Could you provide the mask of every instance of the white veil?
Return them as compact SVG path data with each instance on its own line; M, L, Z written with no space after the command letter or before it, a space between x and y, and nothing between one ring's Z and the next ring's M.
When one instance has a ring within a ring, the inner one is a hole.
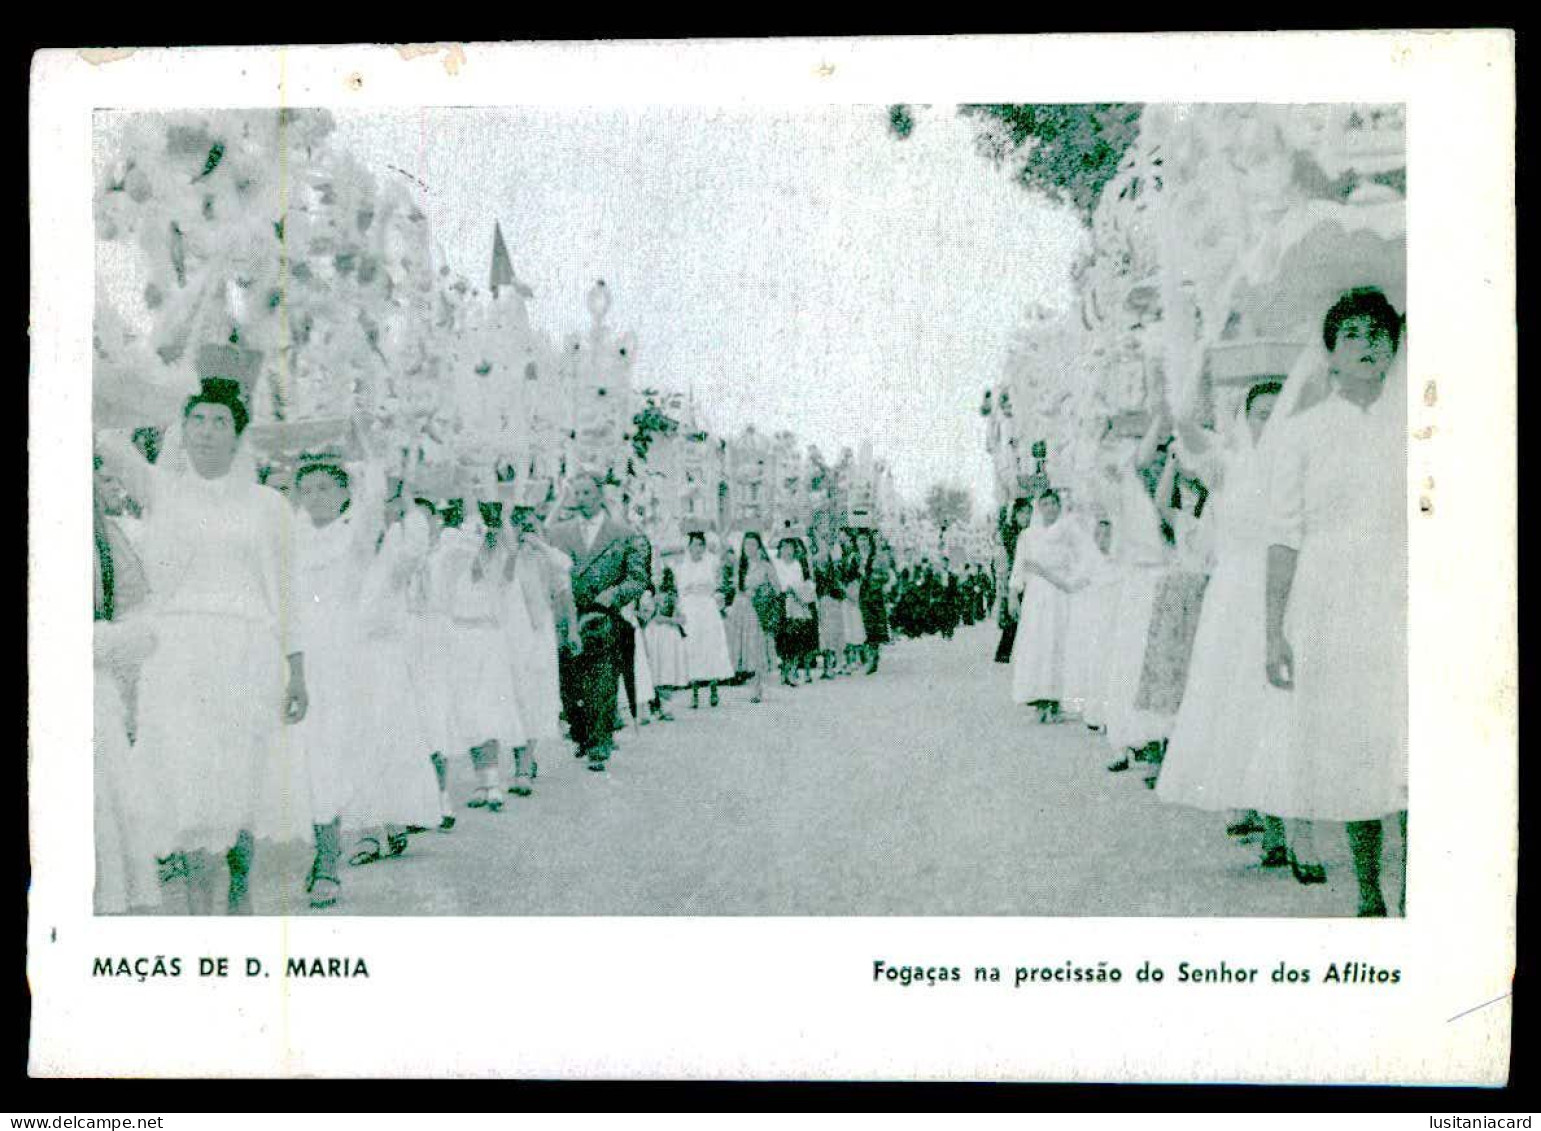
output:
M1281 420L1295 416L1326 399L1332 392L1330 380L1330 359L1323 342L1318 337L1301 352L1286 378L1273 415Z
M1290 371L1274 411L1274 418L1281 420L1296 416L1325 400L1333 394L1330 357L1323 342L1318 339L1304 350ZM1383 391L1377 403L1378 407L1404 402L1406 394L1408 337L1405 318L1396 353L1385 375ZM1270 430L1264 429L1265 439Z

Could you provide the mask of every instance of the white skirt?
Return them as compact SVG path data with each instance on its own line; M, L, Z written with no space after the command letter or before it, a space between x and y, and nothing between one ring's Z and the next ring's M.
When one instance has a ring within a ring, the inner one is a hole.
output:
M154 793L136 772L132 748L127 738L125 706L115 677L99 668L94 671L94 736L95 764L94 781L95 909L98 914L119 914L133 910L154 908L159 900L158 867L147 831L158 826Z
M367 691L356 678L356 666L363 661L363 650L351 631L352 625L337 616L324 626L314 625L305 649L306 680L309 705L305 719L293 729L295 737L302 746L309 778L313 817L316 824L327 824L344 813L360 770L358 750L365 745L363 698Z
M1278 746L1287 739L1281 701L1268 685L1265 670L1265 625L1266 548L1260 546L1221 556L1211 577L1201 612L1188 673L1187 687L1174 724L1156 792L1162 800L1212 811L1255 808L1279 787L1271 780L1281 762Z
M451 723L452 749L458 753L495 739L506 747L524 746L527 740L514 688L514 665L505 631L495 623L468 624L457 621L452 651Z
M839 602L844 637L846 644L859 646L866 644L866 636L864 624L861 615L859 597L859 585L854 584L847 589L845 598Z
M1139 690L1157 590L1165 573L1164 566L1124 566L1110 638L1106 717L1108 743L1116 750L1137 749L1166 736L1172 725L1169 717L1138 709L1134 705ZM1024 621L1024 629L1031 629Z
M653 622L649 624L643 632L649 664L655 685L664 688L682 687L690 685L689 660L685 639L676 626Z
M218 614L159 614L154 623L161 643L143 667L139 689L139 727L134 760L157 791L158 827L150 830L155 855L197 850L224 853L244 830L264 839L307 842L313 833L310 791L301 742L281 718L287 671L278 640L268 625Z
M713 596L709 595L682 595L679 603L686 630L685 646L690 680L696 682L731 680L736 672L730 655L724 619Z
M643 632L633 631L633 666L634 680L637 703L633 705L639 718L645 716L647 706L657 696ZM624 679L622 681L622 695L624 695Z
M1103 578L1069 596L1069 627L1065 664L1065 698L1071 709L1080 711L1082 719L1088 725L1100 725L1105 721L1108 663L1118 586Z
M509 652L513 671L513 686L520 719L530 740L554 739L561 736L560 716L561 710L559 663L555 625L548 623L538 625L531 619L522 599L510 599L507 605L508 617Z
M452 658L458 638L449 619L441 615L424 614L413 617L409 624L409 638L412 642L408 656L409 668L429 750L442 753L454 750L456 737L453 720L453 688Z
M1261 811L1287 818L1345 821L1380 819L1408 808L1407 584L1404 547L1382 543L1368 531L1341 530L1308 536L1301 548L1284 627L1294 658L1294 689L1289 691L1268 690L1283 711L1283 743L1277 748L1279 772L1256 805Z
M1042 701L1060 701L1066 696L1065 669L1070 620L1070 596L1042 578L1034 576L1028 581L1021 618L1013 647L1013 702L1020 704Z
M397 635L374 635L367 638L352 677L359 684L355 699L362 712L356 729L360 739L348 754L350 789L341 814L345 828L361 829L383 824L433 826L439 819L437 783L430 756L433 748L430 728L414 692L407 640Z

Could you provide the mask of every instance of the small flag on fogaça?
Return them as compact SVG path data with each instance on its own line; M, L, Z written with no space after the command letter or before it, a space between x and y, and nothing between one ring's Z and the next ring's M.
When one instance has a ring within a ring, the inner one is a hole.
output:
M510 286L525 299L533 298L533 290L515 277L510 258L501 230L500 224L495 221L494 240L489 284L492 293L495 298L500 286Z

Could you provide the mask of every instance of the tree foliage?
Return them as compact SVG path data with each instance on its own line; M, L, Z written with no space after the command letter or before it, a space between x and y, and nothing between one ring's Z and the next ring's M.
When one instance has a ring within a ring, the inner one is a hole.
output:
M1129 147L1138 136L1141 106L1135 103L1106 103L1102 104L975 104L960 106L960 113L977 119L981 128L977 140L982 151L997 163L1016 162L1016 179L1026 187L1071 207L1088 223L1104 188L1116 173Z
M663 393L658 390L650 388L640 391L644 401L643 408L632 417L631 443L637 459L645 460L654 438L674 434L679 430L680 422L677 416L669 414L681 412L683 398L681 393Z
M950 526L966 523L972 515L973 499L969 490L951 484L937 483L929 488L925 501L926 513L939 530L945 532Z

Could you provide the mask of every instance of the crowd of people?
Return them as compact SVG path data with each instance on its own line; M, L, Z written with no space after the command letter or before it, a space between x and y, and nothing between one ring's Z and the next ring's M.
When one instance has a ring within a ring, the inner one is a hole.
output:
M1285 380L1259 380L1249 388L1230 427L1200 428L1193 405L1157 411L1132 457L1106 463L1104 503L1064 514L1058 490L1018 502L1005 532L1010 571L997 660L1012 663L1012 699L1035 709L1039 723L1077 720L1106 738L1110 773L1146 766L1143 780L1165 801L1229 814L1228 834L1260 837L1262 869L1289 869L1302 885L1327 880L1313 828L1324 821L1345 823L1363 917L1388 914L1382 879L1384 820L1397 819L1405 846L1407 822L1406 552L1403 318L1379 291L1366 288L1344 293L1324 315L1320 338ZM1397 904L1405 912L1405 852Z
M605 773L624 726L669 723L687 693L690 711L718 708L722 685L744 684L760 704L771 690L877 671L895 620L904 634L944 633L983 617L990 599L979 568L895 567L892 549L874 529L778 530L774 543L751 529L727 544L706 528L689 530L684 551L655 561L655 546L607 505L603 475L577 474L558 492L551 483L505 484L449 500L424 497L377 466L321 456L300 460L282 490L258 482L256 461L242 441L249 417L237 382L206 379L158 453L102 438L96 456L95 555L98 910L112 913L161 907L169 884L182 885L190 913L251 913L250 877L260 842L306 842L314 848L304 896L317 909L339 903L345 870L402 856L417 833L453 831L461 806L493 813L534 794L540 760L573 750L591 772ZM453 759L473 772L470 797L451 797Z
M1384 821L1407 828L1406 535L1401 379L1405 321L1377 290L1345 293L1324 316L1320 341L1287 378L1254 382L1229 422L1202 428L1193 405L1159 408L1133 453L1104 463L1105 489L1094 504L1049 489L1016 503L1004 532L1010 572L925 558L901 565L874 529L745 531L729 542L693 528L682 553L665 556L606 504L603 476L578 474L562 485L522 482L446 500L424 497L377 466L321 457L300 462L283 492L261 484L242 438L249 417L237 382L206 379L154 460L129 443L98 442L95 517L97 906L108 913L160 906L167 883L183 883L191 912L227 911L250 912L249 878L259 841L303 841L314 848L304 892L318 909L338 903L345 869L400 857L416 833L454 828L460 806L495 812L534 793L541 758L571 748L592 773L605 773L622 726L670 722L687 692L690 710L716 709L724 684L746 684L752 704L781 689L875 671L894 637L949 636L998 612L1003 630L996 659L1011 664L1011 696L1044 724L1073 721L1104 737L1108 771L1142 779L1164 801L1226 813L1228 834L1260 837L1262 869L1287 869L1303 885L1327 879L1313 829L1325 821L1345 824L1363 916L1385 916ZM476 783L470 797L450 797L452 759L467 759ZM1405 863L1396 905L1405 910Z

